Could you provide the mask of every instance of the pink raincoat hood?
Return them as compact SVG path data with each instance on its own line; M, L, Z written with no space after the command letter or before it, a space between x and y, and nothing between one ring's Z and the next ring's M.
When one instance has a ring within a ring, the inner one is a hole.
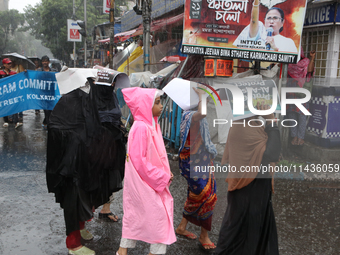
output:
M126 103L128 107L129 107L134 118L134 120L138 120L146 122L147 124L152 126L152 117L153 119L152 110L153 106L156 92L160 90L155 89L145 88L134 87L132 88L127 88L122 90L123 95ZM157 124L157 121L158 117L155 117L155 121Z

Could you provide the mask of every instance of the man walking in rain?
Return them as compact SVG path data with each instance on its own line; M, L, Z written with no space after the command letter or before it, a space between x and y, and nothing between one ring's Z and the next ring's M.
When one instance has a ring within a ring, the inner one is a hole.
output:
M50 68L49 65L50 61L48 55L47 57L46 55L41 58L42 67L41 67L35 70L39 71L52 72L57 72L57 70L53 68ZM44 129L47 129L47 126L49 122L49 118L52 111L50 110L44 110L44 114L45 116L42 125Z

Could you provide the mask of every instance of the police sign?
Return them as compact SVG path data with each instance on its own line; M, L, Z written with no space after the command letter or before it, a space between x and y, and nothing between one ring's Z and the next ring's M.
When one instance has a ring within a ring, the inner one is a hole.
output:
M335 4L326 4L328 5L319 6L307 9L306 12L305 18L304 27L319 26L333 24L335 15Z

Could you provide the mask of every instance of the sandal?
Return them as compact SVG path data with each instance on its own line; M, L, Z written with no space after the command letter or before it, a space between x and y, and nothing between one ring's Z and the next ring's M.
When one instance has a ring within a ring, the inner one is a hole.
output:
M195 234L191 233L184 235L185 234L180 234L176 232L176 234L182 237L184 237L190 240L194 240L198 238L197 237Z
M210 243L201 244L199 241L199 245L200 249L208 253L212 253L216 248L215 244L214 243L208 244Z
M81 238L85 240L85 241L89 241L93 239L94 238L92 234L86 229L85 228L81 230L80 229Z
M68 254L71 255L95 255L95 251L92 250L84 246L83 247L79 249L74 251L75 250L69 250Z
M114 215L111 211L110 213L99 213L99 217L97 218L101 219L106 220L113 222L117 222L118 220L118 216ZM108 216L113 216L116 220L113 219Z

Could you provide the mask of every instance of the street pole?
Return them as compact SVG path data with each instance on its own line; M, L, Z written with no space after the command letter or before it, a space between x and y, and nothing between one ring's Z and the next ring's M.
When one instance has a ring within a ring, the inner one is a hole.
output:
M74 69L76 66L76 56L75 58L76 54L76 43L74 40L73 47L73 55L74 65ZM73 15L72 19L75 20L75 0L73 0Z
M278 124L281 136L281 150L283 155L287 155L289 147L288 148L289 137L289 133L290 129L288 128L283 128L283 126ZM279 85L279 92L281 92L282 88L287 86L288 68L288 64L284 63L282 63L282 68L280 80ZM285 116L280 115L280 122L281 124Z
M84 44L84 65L86 69L87 66L87 45L86 40L87 42L87 37L85 37ZM84 0L84 16L85 30L86 33L87 29L87 23L86 8L87 10L86 5L86 1L88 0Z
M109 54L109 68L112 69L113 69L113 57L114 39L114 10L115 0L111 0L110 5L110 15L109 19L110 23L110 37Z
M143 34L143 48L144 66L144 71L149 71L150 69L150 30L151 16L151 12L152 0L145 0L142 5L142 9L143 27L144 27Z

